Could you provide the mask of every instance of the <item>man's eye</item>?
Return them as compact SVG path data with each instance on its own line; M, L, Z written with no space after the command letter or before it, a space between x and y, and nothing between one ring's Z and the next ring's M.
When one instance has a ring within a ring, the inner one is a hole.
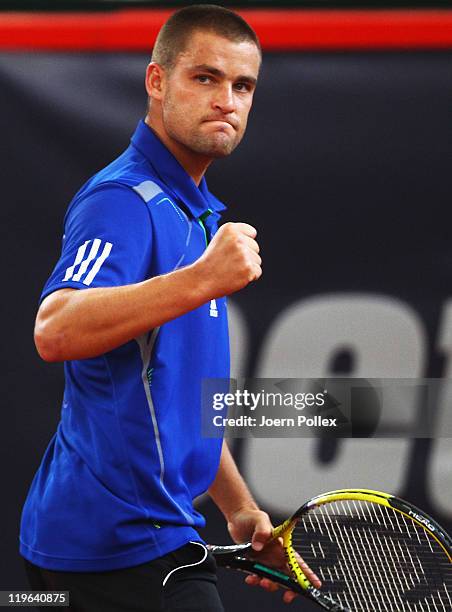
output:
M197 75L196 78L200 83L208 83L211 81L211 77L210 77L206 75Z
M244 92L250 91L250 86L246 83L236 83L235 86L235 88L237 91Z

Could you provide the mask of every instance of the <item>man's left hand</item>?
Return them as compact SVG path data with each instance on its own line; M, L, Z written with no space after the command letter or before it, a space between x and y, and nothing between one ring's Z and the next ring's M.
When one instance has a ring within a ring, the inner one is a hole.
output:
M235 512L228 521L228 530L233 540L237 543L251 541L253 550L257 553L253 557L266 564L290 575L281 540L271 540L273 526L267 513L259 510L248 509ZM245 578L246 583L252 586L260 586L266 590L272 592L278 590L278 584L266 578L261 578L256 575L250 575ZM300 565L309 581L317 588L321 587L321 582L304 561L300 560ZM290 603L298 596L295 592L285 589L282 600L286 603Z

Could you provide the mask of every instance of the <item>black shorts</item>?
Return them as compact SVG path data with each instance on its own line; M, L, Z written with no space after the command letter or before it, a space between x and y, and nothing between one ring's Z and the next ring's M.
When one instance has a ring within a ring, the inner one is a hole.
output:
M179 549L152 561L134 567L104 572L76 572L54 571L43 569L25 560L27 576L32 590L45 591L54 590L69 591L70 607L50 607L61 612L170 612L174 611L193 612L224 612L216 585L216 563L210 552L200 565L199 562L205 554L205 549L198 544L188 544ZM49 607L41 607L41 612L48 612ZM164 586L162 581L172 572ZM189 567L180 567L191 564L196 564Z

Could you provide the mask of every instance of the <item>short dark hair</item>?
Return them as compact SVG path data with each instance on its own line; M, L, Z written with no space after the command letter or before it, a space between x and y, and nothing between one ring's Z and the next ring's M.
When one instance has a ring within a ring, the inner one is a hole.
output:
M196 31L209 31L235 42L249 41L255 44L261 56L261 47L256 33L240 15L224 7L210 4L203 5L193 5L185 7L177 11L168 19L159 32L153 49L152 60L167 69L173 68L178 55L185 50L190 36Z

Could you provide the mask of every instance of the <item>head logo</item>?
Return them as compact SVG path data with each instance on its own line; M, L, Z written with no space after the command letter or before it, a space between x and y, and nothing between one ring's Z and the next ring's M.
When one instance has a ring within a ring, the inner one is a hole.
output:
M435 526L425 517L411 510L409 510L409 515L416 519L419 522L425 526L431 531L435 531Z

